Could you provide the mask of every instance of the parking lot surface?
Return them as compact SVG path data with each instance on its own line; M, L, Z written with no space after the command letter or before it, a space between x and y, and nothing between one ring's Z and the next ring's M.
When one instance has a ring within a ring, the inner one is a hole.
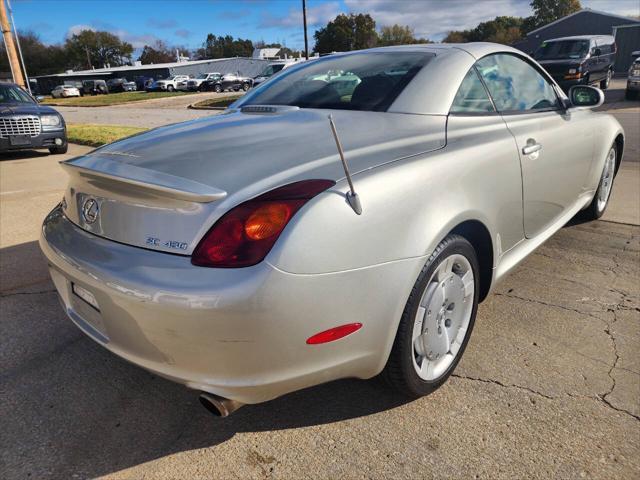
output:
M36 242L43 217L60 199L66 178L56 161L88 151L74 145L66 157L27 153L0 159L0 326L0 419L0 478L63 478L166 479L189 478L569 478L636 479L640 477L640 199L639 131L634 103L612 110L627 129L627 153L604 221L568 224L514 271L481 306L467 352L452 378L434 394L412 402L396 396L377 381L344 380L295 393L264 404L244 407L225 420L212 416L199 405L196 393L155 376L112 355L80 332L62 313Z
M217 114L220 111L204 110L193 110L187 108L190 104L210 98L221 98L225 96L237 95L237 92L216 93L212 92L206 92L180 96L163 98L103 107L54 107L64 116L66 123L79 123L132 126L152 128L173 123L180 122Z

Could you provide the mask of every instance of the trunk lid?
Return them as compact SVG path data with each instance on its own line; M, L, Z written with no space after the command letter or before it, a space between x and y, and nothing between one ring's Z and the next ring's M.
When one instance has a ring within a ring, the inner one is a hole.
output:
M62 164L71 177L65 196L65 213L69 219L85 230L122 243L180 254L190 254L202 236L221 215L237 204L284 184L304 179L321 178L340 181L344 175L327 117L330 112L333 116L353 175L388 162L441 148L445 144L446 117L391 113L315 110L292 107L275 107L232 112L194 121L164 127L102 147L89 154Z

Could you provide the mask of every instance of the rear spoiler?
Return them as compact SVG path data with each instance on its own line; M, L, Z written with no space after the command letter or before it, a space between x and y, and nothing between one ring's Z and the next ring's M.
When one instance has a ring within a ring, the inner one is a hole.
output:
M72 176L76 175L89 179L100 179L130 185L136 189L148 192L160 196L200 203L207 203L220 200L228 196L226 191L188 179L157 171L119 162L95 154L66 161L60 162L61 167Z

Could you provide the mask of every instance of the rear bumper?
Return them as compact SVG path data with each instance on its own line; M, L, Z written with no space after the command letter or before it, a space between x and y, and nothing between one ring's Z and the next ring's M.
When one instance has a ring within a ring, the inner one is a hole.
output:
M29 145L11 145L10 138L0 137L0 152L4 152L21 150L38 149L48 148L56 146L55 139L58 138L62 140L62 145L66 144L67 142L66 130L60 130L54 131L43 132L36 137L31 137Z
M120 244L94 236L74 226L57 207L44 221L40 244L50 266L51 275L66 312L80 329L117 355L160 375L194 388L246 403L265 401L292 391L344 377L369 378L379 373L385 364L408 293L424 259L405 260L357 270L319 275L297 275L286 273L265 262L253 267L238 269L217 269L194 267L188 257L156 252ZM314 334L339 325L360 321L364 326L353 334L337 341L321 345L307 345L305 340ZM73 283L94 294L100 310L95 310L72 292Z

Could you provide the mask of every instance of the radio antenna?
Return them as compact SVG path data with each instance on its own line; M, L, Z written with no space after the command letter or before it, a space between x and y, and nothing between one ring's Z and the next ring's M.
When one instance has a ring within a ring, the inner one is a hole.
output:
M349 204L357 215L362 215L362 208L358 194L355 191L348 165L345 158L344 153L336 128L332 115L330 114L328 118L330 126L343 167L350 190L346 196Z

